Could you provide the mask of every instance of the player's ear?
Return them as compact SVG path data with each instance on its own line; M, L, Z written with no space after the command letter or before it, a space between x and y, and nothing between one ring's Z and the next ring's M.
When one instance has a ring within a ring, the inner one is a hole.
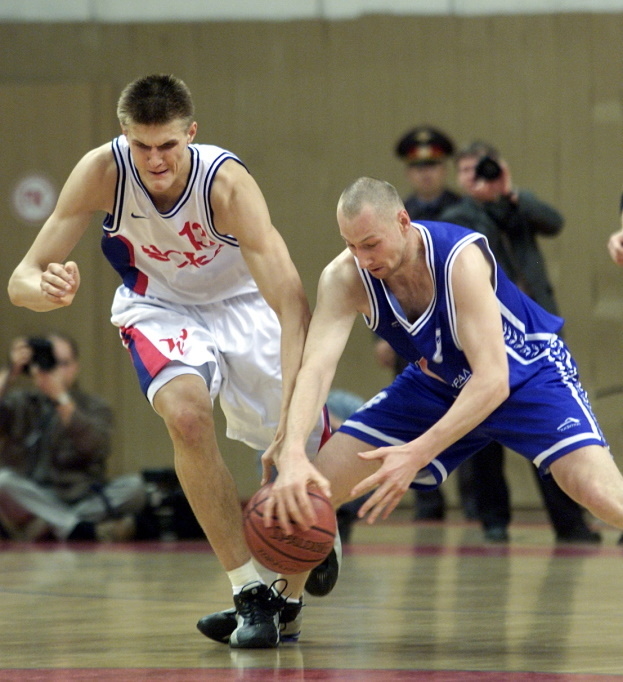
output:
M188 138L188 144L192 143L195 137L197 130L197 123L195 120L191 125L189 129L187 134Z
M397 219L403 231L410 227L411 220L407 212L404 208L399 211L397 215Z

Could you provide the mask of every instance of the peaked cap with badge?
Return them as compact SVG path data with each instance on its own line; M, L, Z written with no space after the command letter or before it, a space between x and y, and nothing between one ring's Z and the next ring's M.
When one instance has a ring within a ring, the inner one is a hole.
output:
M428 126L420 126L411 130L400 139L396 146L395 151L398 156L409 165L425 165L439 163L452 156L454 152L454 145L450 138L438 129Z

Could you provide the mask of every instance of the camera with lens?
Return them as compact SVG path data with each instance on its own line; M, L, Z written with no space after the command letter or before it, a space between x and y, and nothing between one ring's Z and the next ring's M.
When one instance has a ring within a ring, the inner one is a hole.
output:
M41 337L32 337L27 339L27 343L32 351L32 356L28 365L24 367L24 373L28 373L31 365L36 365L40 370L48 372L54 369L57 365L57 361L53 351L53 345L49 339Z
M489 156L483 156L478 162L475 168L474 173L476 178L481 178L488 181L498 180L502 173L502 169L499 163L493 158Z

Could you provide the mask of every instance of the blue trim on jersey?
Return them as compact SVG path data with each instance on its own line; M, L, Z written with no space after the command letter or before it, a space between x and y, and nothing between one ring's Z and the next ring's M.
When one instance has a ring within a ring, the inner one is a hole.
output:
M132 265L133 255L126 241L122 237L109 234L103 234L101 238L101 248L103 253L114 269L120 276L125 286L136 292L138 279L143 274L139 269Z
M137 184L154 207L154 209L162 218L170 218L176 215L188 200L191 195L198 172L199 166L199 155L198 151L189 145L190 157L190 169L188 178L186 184L182 193L172 208L165 212L158 211L154 204L150 194L143 182L133 161L130 148L128 146L127 155L127 161L131 172Z
M128 147L126 151L126 164L136 183L139 188L150 202L153 206L153 202L149 193L149 192L143 183L134 164L131 153L131 150L128 142ZM154 210L158 211L157 210L154 205Z
M189 145L190 156L191 160L191 166L187 183L182 194L172 209L164 213L160 213L161 216L165 218L172 218L177 214L191 197L199 171L200 162L199 157L199 151L195 148Z
M125 187L127 182L125 165L121 162L121 153L118 138L115 138L111 143L113 156L117 169L117 179L115 185L115 189L113 207L113 214L107 214L103 222L103 229L107 232L112 233L118 231L123 211L122 199L125 193Z
M210 201L210 195L214 179L217 172L221 165L226 161L230 159L236 161L246 169L246 166L234 155L229 152L223 152L212 164L206 176L202 195L205 203L205 210L207 221L207 228L209 233L216 242L230 245L239 248L238 240L234 236L219 233L216 229L214 223L214 213Z
M143 183L137 170L134 164L131 153L129 145L126 151L127 159L127 165L137 185L143 193L149 200L153 206L153 202L149 193L146 187Z

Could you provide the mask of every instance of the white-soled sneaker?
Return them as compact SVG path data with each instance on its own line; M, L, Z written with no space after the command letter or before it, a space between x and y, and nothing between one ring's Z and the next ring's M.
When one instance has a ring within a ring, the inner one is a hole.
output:
M282 595L282 591L277 593L274 582L269 589L268 599L270 603L269 612L274 608L278 609L279 642L293 642L298 641L301 629L303 600L295 602L286 600ZM236 607L207 615L198 621L197 628L205 636L213 640L224 644L231 643L230 639L235 631L239 628L239 615ZM269 648L277 645L260 646L247 644L243 647L241 644L231 645L237 648ZM243 641L248 641L249 631L243 635ZM253 588L259 587L260 583L252 583ZM234 598L236 605L241 601ZM273 641L274 637L270 636L268 641ZM272 630L272 626L264 629ZM236 640L240 641L240 637L236 636ZM255 642L257 638L251 638Z
M233 597L236 610L236 618L237 626L230 636L229 645L233 648L276 648L279 643L279 613L281 606L280 601L269 586L259 582L255 582L244 586L241 592Z

